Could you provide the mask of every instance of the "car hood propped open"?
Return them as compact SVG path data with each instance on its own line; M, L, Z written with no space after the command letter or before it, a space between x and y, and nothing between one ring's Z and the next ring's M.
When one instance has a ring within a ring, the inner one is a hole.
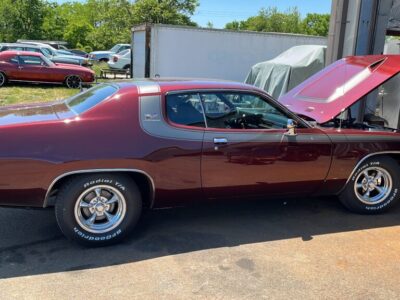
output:
M388 55L375 55L371 56L353 56L342 59L332 64L316 74L281 97L278 101L286 106L292 111L300 115L308 117L321 124L326 123L337 116L346 109L389 79L399 73L400 69L400 56Z

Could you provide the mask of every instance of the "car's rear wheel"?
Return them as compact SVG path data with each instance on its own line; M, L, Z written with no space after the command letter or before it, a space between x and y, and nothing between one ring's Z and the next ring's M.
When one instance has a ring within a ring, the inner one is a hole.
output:
M376 214L387 210L398 202L400 197L400 169L396 160L386 156L378 156L368 160L360 165L355 171L344 190L340 195L341 202L349 209L357 213L366 214Z
M1 72L0 73L0 87L4 86L6 84L7 80L7 78L5 74Z
M106 58L103 58L99 60L99 62L103 62L106 63L110 60Z
M98 174L94 175L81 176L74 178L66 183L60 190L58 195L55 209L57 221L64 235L70 239L84 245L93 246L102 246L112 244L119 241L132 231L141 214L142 206L142 202L141 195L135 183L129 178L122 176L110 174Z
M77 75L70 75L65 79L65 83L67 87L72 89L80 88L82 85L82 79Z

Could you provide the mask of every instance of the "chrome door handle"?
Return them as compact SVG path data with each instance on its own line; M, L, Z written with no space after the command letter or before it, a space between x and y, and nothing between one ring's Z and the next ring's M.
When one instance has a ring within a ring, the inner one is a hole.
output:
M227 138L214 138L214 144L218 145L227 144L228 142Z

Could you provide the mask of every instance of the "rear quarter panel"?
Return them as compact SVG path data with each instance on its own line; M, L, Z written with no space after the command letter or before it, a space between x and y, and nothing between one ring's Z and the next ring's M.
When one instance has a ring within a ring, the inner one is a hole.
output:
M139 124L138 105L138 97L136 88L121 89L119 93L78 117L48 122L41 122L0 127L0 167L0 205L31 206L42 207L47 190L54 179L63 174L79 170L98 169L136 169L146 172L154 181L156 189L157 206L164 206L175 205L181 201L193 200L201 194L200 169L200 160L201 148L189 141L185 141L178 144L173 140L163 139L148 135L142 131Z

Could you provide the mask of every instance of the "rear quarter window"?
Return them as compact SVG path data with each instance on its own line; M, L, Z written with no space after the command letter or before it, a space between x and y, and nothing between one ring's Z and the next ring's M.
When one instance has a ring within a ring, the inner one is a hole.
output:
M92 108L107 98L115 94L118 90L117 86L108 84L104 84L92 88L86 91L66 100L66 104L67 104L69 108L77 114L81 114Z

